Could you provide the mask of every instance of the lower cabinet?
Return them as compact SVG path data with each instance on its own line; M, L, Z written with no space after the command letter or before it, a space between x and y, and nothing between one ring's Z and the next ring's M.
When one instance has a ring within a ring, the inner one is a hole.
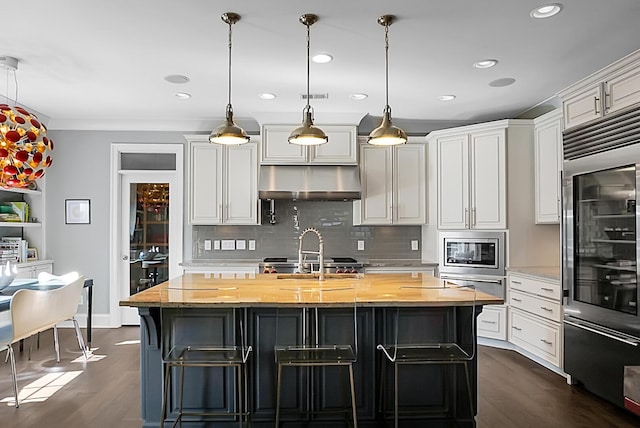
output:
M364 274L392 274L405 273L416 274L420 273L435 276L435 266L417 266L413 267L405 266L367 266L364 270Z
M39 273L44 272L49 273L53 273L53 260L42 260L40 261L28 262L19 264L17 267L17 271L16 278L34 279L38 278Z
M258 273L258 264L257 264L236 265L232 266L216 265L207 265L203 264L199 266L190 265L186 266L182 266L183 273L205 274L205 278L229 278L227 279L243 278Z
M272 421L275 417L277 369L275 364L274 347L278 345L290 345L301 344L302 338L310 333L313 326L303 323L303 309L282 309L258 309L251 312L251 322L254 333L253 353L250 358L254 375L252 400L254 421ZM283 421L296 421L308 419L307 411L338 411L351 408L347 366L343 367L284 367L282 371L281 394L281 417ZM358 361L354 366L355 390L358 419L372 419L375 415L375 371L375 349L373 335L373 308L357 309L358 332ZM353 319L353 308L331 309L320 309L318 311L318 333L321 343L352 343ZM336 413L324 415L320 414L313 419L335 419Z
M508 341L519 347L561 369L563 362L562 354L563 340L561 297L561 289L559 281L521 274L509 273L508 278L508 302L509 306L508 325Z
M503 305L489 305L483 307L483 312L477 317L477 333L479 337L501 340L507 340L507 306Z
M391 426L393 418L393 367L376 347L379 343L393 344L397 335L399 343L434 343L455 340L467 347L474 345L473 333L468 328L473 311L468 307L402 307L399 312L393 307L357 307L357 361L354 365L355 394L358 420L369 426L373 424ZM252 412L251 419L258 426L272 426L275 417L277 370L274 353L274 346L301 344L304 337L317 331L320 343L353 343L354 320L352 307L323 307L315 308L258 307L246 309L246 335L253 350L248 359L249 378L243 390ZM146 426L158 426L162 393L162 378L161 353L175 344L233 343L241 331L241 325L232 308L171 308L151 309L143 308L141 312L143 333L141 353L142 411ZM295 426L318 426L341 425L345 418L344 409L351 408L348 371L346 367L283 367L281 393L281 420ZM399 400L403 421L408 426L425 426L426 418L447 418L456 408L468 413L469 398L463 365L446 366L430 365L404 365L399 368ZM236 385L233 368L193 367L185 371L184 410L230 412L235 408ZM170 375L167 417L175 418L178 408L180 372L176 368ZM472 397L477 397L477 366L475 357L469 367L471 378ZM215 420L216 426L225 427L238 426L233 416L221 415ZM317 322L304 322L305 309ZM398 313L403 329L395 329L395 323ZM416 415L406 415L407 411L415 411ZM310 415L309 410L320 412Z

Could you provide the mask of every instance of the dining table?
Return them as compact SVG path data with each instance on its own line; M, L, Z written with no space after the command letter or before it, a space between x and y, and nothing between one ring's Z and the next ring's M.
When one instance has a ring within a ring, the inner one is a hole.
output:
M23 289L38 290L49 290L59 288L66 284L62 281L55 279L41 282L37 279L33 278L16 278L6 287L0 291L0 324L11 321L9 312L11 299L14 294L19 290ZM87 336L87 348L91 350L92 331L93 278L85 278L83 287L87 290L87 322L86 326Z

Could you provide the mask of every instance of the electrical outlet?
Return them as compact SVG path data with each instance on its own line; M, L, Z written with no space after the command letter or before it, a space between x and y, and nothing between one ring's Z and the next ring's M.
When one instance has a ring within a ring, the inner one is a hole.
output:
M365 241L363 240L358 240L357 243L357 250L360 251L364 251L365 247Z
M236 250L246 250L246 241L244 240L236 240L236 245L235 243Z
M412 251L416 251L419 250L418 240L411 240L411 249Z
M224 238L221 242L221 249L224 250L235 250L235 246L236 242L235 240L224 240Z
M249 240L248 243L248 247L250 251L254 251L256 248L256 244L255 240Z
M211 251L212 249L212 240L208 239L205 239L204 242L204 250L207 251Z
M214 250L220 250L221 248L221 244L220 240L214 240Z

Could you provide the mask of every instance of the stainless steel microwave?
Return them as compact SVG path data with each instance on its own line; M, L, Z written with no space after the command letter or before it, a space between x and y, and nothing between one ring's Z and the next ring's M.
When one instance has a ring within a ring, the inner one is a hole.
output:
M443 273L500 276L505 276L505 232L495 231L444 231L439 233L439 270Z

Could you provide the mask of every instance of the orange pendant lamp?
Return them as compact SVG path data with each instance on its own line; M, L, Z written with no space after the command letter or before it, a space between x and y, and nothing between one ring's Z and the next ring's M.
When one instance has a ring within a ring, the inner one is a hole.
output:
M9 106L8 101L0 106L0 187L7 188L36 188L36 180L44 176L46 168L50 166L52 162L51 152L54 146L54 142L46 137L46 127L37 119L36 115L19 106ZM17 68L18 60L11 57L0 57L0 67L14 73Z

